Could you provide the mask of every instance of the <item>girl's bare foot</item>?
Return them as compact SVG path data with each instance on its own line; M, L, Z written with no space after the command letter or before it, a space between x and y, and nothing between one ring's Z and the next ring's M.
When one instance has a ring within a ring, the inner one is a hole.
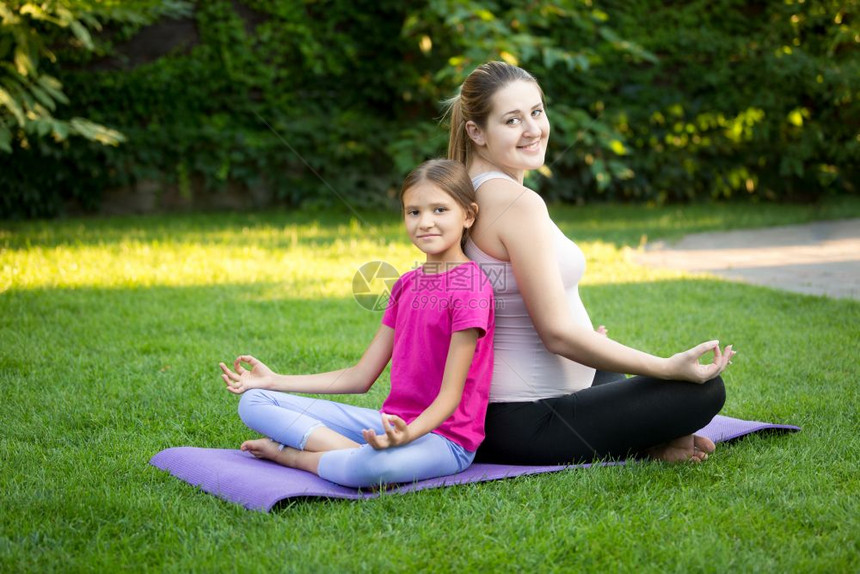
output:
M706 437L695 435L688 435L671 440L672 441L647 449L646 454L651 458L668 462L681 462L686 461L701 462L707 459L709 454L715 451L715 446L712 440Z
M243 451L248 452L257 458L272 460L274 461L281 452L277 443L267 438L262 438L243 442L240 448Z
M287 467L305 470L316 474L320 458L323 453L301 451L285 445L282 449L278 442L266 438L249 440L242 443L241 450L248 452L257 458L266 459Z

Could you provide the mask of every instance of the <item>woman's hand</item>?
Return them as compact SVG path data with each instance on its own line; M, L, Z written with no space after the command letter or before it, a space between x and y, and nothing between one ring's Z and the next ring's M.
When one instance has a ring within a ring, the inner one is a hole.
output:
M373 429L364 429L362 432L364 438L370 446L377 450L382 450L388 448L406 444L412 440L408 426L402 418L396 415L389 415L382 413L382 421L385 431L385 435L377 435Z
M724 371L736 352L732 349L732 345L728 345L723 352L720 348L719 341L709 341L683 352L674 355L668 359L668 379L689 381L700 384L714 378ZM715 352L713 362L702 365L699 361L702 356L711 351Z
M222 372L221 376L227 386L227 390L235 394L241 394L250 389L257 388L269 388L275 374L263 363L254 357L249 355L241 355L234 361L232 370L222 362L219 366ZM249 364L252 370L247 370L241 363Z

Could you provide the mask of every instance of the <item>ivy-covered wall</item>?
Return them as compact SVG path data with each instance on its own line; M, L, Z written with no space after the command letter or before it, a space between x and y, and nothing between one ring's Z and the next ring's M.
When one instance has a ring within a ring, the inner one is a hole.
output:
M320 204L336 203L340 194L356 206L389 203L405 172L423 159L444 154L447 134L439 124L442 100L452 95L466 74L488 58L519 63L538 77L547 95L553 132L546 170L528 180L549 198L569 201L620 200L674 201L712 198L809 199L835 193L856 193L860 161L860 26L856 2L783 0L779 2L691 1L566 0L561 2L440 0L408 2L390 0L320 1L209 0L189 3L191 10L173 12L152 24L103 26L92 51L64 48L50 67L69 99L54 115L82 117L120 132L126 140L115 147L74 137L60 141L18 129L10 153L0 153L0 206L5 217L57 215L68 209L95 209L117 194L145 197L138 209Z

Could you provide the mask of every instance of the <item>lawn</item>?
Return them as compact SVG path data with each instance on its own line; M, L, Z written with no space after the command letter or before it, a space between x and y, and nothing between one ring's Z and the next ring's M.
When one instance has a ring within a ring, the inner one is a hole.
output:
M232 448L251 435L235 414L237 399L223 389L216 363L252 352L280 372L310 372L344 367L359 358L381 317L357 305L351 294L352 275L363 262L383 259L404 272L419 258L393 213L280 212L70 220L0 224L0 426L0 572L100 571L485 571L789 571L856 572L860 569L858 367L860 302L798 295L676 272L645 269L631 262L630 251L645 242L694 232L860 215L860 201L845 200L816 206L710 206L659 208L617 206L559 207L551 210L564 231L579 242L589 260L582 295L594 321L609 326L612 338L656 354L668 354L712 337L735 345L739 352L726 376L728 398L723 415L800 425L804 431L791 435L754 436L723 446L703 465L647 463L565 472L353 502L325 501L291 503L269 514L248 511L202 493L147 464L158 450L179 445ZM343 397L357 404L376 407L387 393L387 372L368 395Z

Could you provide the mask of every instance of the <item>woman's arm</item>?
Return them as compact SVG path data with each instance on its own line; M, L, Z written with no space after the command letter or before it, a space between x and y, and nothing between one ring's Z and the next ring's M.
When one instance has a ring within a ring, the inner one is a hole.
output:
M364 438L372 447L378 450L409 443L434 430L453 414L461 400L466 379L474 356L479 330L474 328L461 331L455 331L452 335L440 390L433 402L415 419L408 426L403 419L395 415L381 414L385 435L377 435L373 430L367 429L363 431Z
M536 193L511 183L493 181L498 185L512 188L502 192L509 196L517 192L515 203L495 220L491 232L497 234L509 257L517 283L530 316L541 339L548 350L582 364L603 370L702 383L712 378L723 370L734 353L729 345L724 354L720 349L718 341L710 341L666 359L625 346L573 321L557 262L553 228L545 203ZM699 364L699 358L710 350L715 353L714 362L706 365Z
M365 393L371 387L390 360L393 348L394 332L390 327L382 325L360 360L355 366L331 372L307 375L282 375L275 373L255 357L248 355L239 356L234 362L232 370L223 363L218 364L222 371L222 377L229 391L235 394L240 394L252 388L259 388L287 392L330 394L352 394ZM251 370L246 369L242 363L250 364Z

